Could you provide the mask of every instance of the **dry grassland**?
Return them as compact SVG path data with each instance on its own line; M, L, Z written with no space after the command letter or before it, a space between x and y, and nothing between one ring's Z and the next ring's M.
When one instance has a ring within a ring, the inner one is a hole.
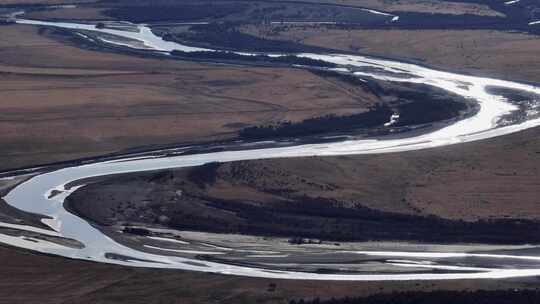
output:
M537 128L518 133L483 141L427 150L379 155L305 158L300 161L293 159L260 160L225 164L220 168L220 179L206 191L213 197L232 200L251 201L264 203L282 200L280 193L294 197L322 197L336 200L346 207L363 206L384 211L427 216L433 215L445 218L472 221L483 219L504 218L540 220L540 130ZM237 175L230 172L242 172ZM264 189L273 189L269 193Z
M3 169L106 153L136 146L222 139L234 137L236 131L248 124L262 124L285 120L297 121L327 114L345 114L361 112L376 101L376 97L353 87L325 80L306 71L296 69L220 66L140 58L115 54L88 51L65 45L38 33L35 27L17 25L0 28L3 39L0 43L0 90L2 94L0 105L1 157L5 162L0 165Z

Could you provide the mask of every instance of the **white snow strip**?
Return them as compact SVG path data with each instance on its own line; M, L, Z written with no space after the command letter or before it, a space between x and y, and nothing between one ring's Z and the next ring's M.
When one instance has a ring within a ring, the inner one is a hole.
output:
M288 254L285 254L281 255L248 255L245 257L254 258L282 258L287 257L290 255Z
M30 250L43 252L54 251L67 252L72 250L72 248L64 246L51 242L45 240L23 237L25 236L13 236L2 234L0 234L0 242L3 243L9 244L13 246L21 248Z
M387 13L383 12L370 9L363 9L361 10L366 11L374 14L388 16L394 16L394 15Z
M61 234L55 231L39 228L32 226L26 225L12 224L8 223L0 222L0 227L13 229L26 231L33 232L41 234L50 236L61 237Z
M485 258L502 259L506 259L529 260L540 261L540 256L509 255L499 254L486 254L464 253L452 253L430 252L395 252L373 251L358 251L355 253L371 256L399 257L430 258L461 258L472 257Z
M178 253L193 254L198 254L215 255L219 255L224 254L223 252L207 251L186 250L171 249L158 247L147 245L142 245L147 248L159 250L164 251L174 252Z
M175 239L161 237L157 237L149 236L147 238L160 241L172 242L173 243L184 244L186 245L191 243Z
M492 270L493 269L488 268L472 267L458 266L440 265L434 265L420 264L414 263L410 264L400 263L387 263L390 265L402 267L423 268L435 269L442 270L463 271L473 271L488 272Z

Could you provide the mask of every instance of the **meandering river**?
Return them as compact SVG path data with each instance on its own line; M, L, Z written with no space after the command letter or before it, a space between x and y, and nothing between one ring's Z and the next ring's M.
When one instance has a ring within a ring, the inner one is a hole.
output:
M511 259L539 262L533 267L470 267L466 265L453 265L407 262L395 263L401 267L421 267L429 269L447 270L447 273L356 274L329 274L265 269L197 260L191 257L182 257L151 253L123 245L107 236L84 220L66 211L63 205L64 201L77 187L67 188L68 184L87 178L114 174L196 166L211 162L222 162L274 158L389 153L431 148L480 140L508 134L540 125L540 119L531 112L531 116L517 122L501 121L502 117L519 109L513 102L486 89L491 86L540 95L540 88L532 85L503 80L465 75L438 70L414 64L350 54L322 54L302 53L295 56L320 60L336 64L331 70L356 76L394 82L424 84L443 89L475 101L479 106L479 111L474 115L428 133L401 137L353 140L263 148L255 147L210 153L166 155L159 157L134 156L118 159L70 166L50 171L43 167L38 174L13 188L3 199L10 205L23 211L44 215L43 222L55 231L21 225L9 224L10 228L73 239L81 243L83 248L68 247L43 239L30 239L20 236L0 234L0 241L21 248L72 258L143 267L170 268L258 277L296 279L339 280L413 280L448 279L502 278L540 275L540 256L454 253L450 252L426 253L400 252L358 252L359 255L374 255L408 259L419 255L425 259L438 259L440 255L496 259ZM130 25L136 30L127 30L108 28L98 28L93 24L63 23L18 19L19 24L57 27L77 31L85 38L90 31L102 42L130 48L167 53L177 49L186 52L214 50L187 46L161 39L147 25ZM268 54L272 56L283 56L286 54ZM122 255L123 259L110 257Z

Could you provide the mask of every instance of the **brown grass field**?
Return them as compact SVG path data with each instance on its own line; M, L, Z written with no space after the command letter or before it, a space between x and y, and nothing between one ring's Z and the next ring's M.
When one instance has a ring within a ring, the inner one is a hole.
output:
M0 42L0 64L2 100L0 104L0 128L4 131L0 137L2 164L3 169L106 153L137 146L231 138L241 126L287 120L296 121L332 113L341 114L361 112L376 101L376 97L352 86L332 82L298 69L221 66L151 59L83 50L65 45L48 37L38 34L36 28L27 26L9 26L0 28L3 38Z
M80 20L111 20L113 19L103 14L105 10L104 8L99 8L89 6L85 7L65 8L52 10L29 12L25 16L30 19L63 20L61 19Z
M540 220L540 130L535 129L479 142L418 151L367 156L317 157L305 158L301 161L293 159L262 160L228 164L220 168L220 179L206 191L213 197L233 200L261 202L277 201L281 199L279 193L299 197L323 197L337 200L344 206L362 206L385 211L427 216L432 215L445 218L473 221L481 219L506 218ZM236 178L230 171L242 171L241 177L247 176L256 178ZM273 194L269 194L265 189L272 189Z

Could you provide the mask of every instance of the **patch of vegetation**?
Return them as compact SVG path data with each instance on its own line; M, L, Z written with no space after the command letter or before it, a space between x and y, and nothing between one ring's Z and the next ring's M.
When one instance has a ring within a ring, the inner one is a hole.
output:
M308 3L300 1L290 1L274 2L251 0L247 1L243 0L238 1L216 0L182 1L162 0L144 1L108 0L101 3L110 3L118 7L105 12L110 16L118 18L147 22L154 21L196 21L204 20L211 21L240 21L246 23L256 23L272 21L316 21L351 22L367 25L382 24L389 21L390 16L374 14L360 8L347 6L316 3Z
M217 171L222 164L218 162L211 162L201 166L195 167L190 170L188 175L188 179L195 184L202 188L206 187L207 185L211 185L215 183L217 176L216 177Z
M309 300L299 299L290 301L289 304L376 304L430 304L434 303L441 304L519 304L530 304L537 303L540 296L540 291L534 290L509 290L485 291L481 290L477 291L444 291L423 292L414 291L404 292L396 292L384 294L378 294L366 297L351 298L347 297L339 299L321 300L317 298Z
M173 50L171 55L187 59L231 61L256 64L265 64L270 63L292 65L301 65L313 67L335 68L338 65L328 62L309 58L299 57L293 55L289 55L277 57L272 57L265 55L242 55L231 52L211 51L204 51L186 52L177 50Z
M400 117L398 121L393 126L398 127L432 123L434 122L443 121L457 117L469 108L468 104L461 102L457 102L447 97L441 96L436 96L419 93L419 96L411 100L414 101L403 103L397 107Z
M456 15L438 14L431 14L411 12L400 12L399 27L411 29L425 29L429 28L444 29L502 29L505 27L512 25L505 17L487 16L481 16L469 14Z
M295 240L311 239L337 241L416 241L430 243L467 243L518 244L540 241L540 236L537 232L538 222L527 220L483 220L475 222L467 222L459 220L448 220L432 216L419 216L380 211L360 206L349 208L340 207L337 201L323 198L299 197L287 202L276 202L263 205L254 205L247 202L225 200L211 197L197 197L205 206L212 209L211 213L190 212L179 208L171 217L170 226L175 229L215 232L220 233L238 233L250 235L291 237Z
M196 21L206 19L218 19L233 14L241 13L246 10L249 6L245 4L233 3L220 3L208 2L204 4L188 4L162 5L126 6L110 9L104 12L105 15L121 20L126 20L137 23L163 21Z
M343 132L357 129L370 128L384 125L393 113L389 107L384 105L377 105L368 112L344 116L327 115L327 116L308 119L298 123L284 122L276 125L262 126L257 126L246 128L240 131L239 136L243 139L257 140L270 138L297 137L337 132Z
M130 227L124 227L123 232L123 233L136 235L141 236L148 236L150 235L150 231L146 229L142 228Z
M187 42L199 45L208 45L214 48L225 50L231 50L249 52L271 52L293 53L322 51L322 48L308 46L292 42L266 39L243 33L236 28L236 24L230 23L213 23L205 25L195 25L190 27L190 31L176 34L167 34L163 36L164 40L176 41L183 43Z

